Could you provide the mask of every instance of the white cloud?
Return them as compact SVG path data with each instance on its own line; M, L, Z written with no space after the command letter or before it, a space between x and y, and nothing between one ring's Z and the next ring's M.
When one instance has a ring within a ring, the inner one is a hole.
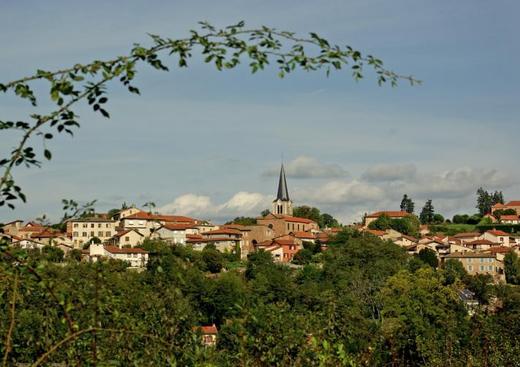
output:
M417 169L414 164L381 164L370 168L362 174L362 179L371 182L394 181L413 179L416 175Z
M300 156L284 165L287 176L291 178L338 178L348 176L348 172L339 165L337 164L326 164L321 162L314 158L306 156ZM279 167L267 170L262 174L265 176L277 176L279 173Z
M382 189L376 186L355 180L350 182L342 181L331 181L316 189L303 190L296 195L304 201L309 201L313 203L324 204L356 204L377 201L383 199L384 193Z
M204 219L209 219L223 221L238 216L258 216L262 210L270 207L270 197L259 193L239 192L232 196L229 200L221 204L216 204L207 196L192 194L187 194L177 197L174 201L159 208L159 212L166 213L173 213L181 215L189 215Z

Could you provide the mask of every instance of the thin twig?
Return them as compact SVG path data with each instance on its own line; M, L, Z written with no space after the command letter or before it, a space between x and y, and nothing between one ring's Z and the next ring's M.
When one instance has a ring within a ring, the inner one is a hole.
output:
M15 322L16 301L17 297L17 293L19 278L18 272L16 272L13 283L13 286L10 311L10 322L8 331L6 336L5 345L5 350L3 360L3 367L7 367L8 356L12 348L12 334L14 330Z

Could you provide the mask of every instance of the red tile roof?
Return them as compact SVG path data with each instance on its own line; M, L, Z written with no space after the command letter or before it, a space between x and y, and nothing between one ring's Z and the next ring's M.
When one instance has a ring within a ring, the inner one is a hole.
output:
M489 233L495 236L509 236L509 234L503 231L499 230L490 230L486 232Z
M497 245L497 244L491 241L484 239L479 239L466 243L468 245L487 245L492 246Z
M134 229L130 229L128 230L124 230L126 231L119 232L113 236L119 238L129 233L130 232L134 231L135 232L141 236L143 236L140 232Z
M510 201L504 205L507 207L510 206L520 206L520 201Z
M241 231L235 229L227 228L221 228L223 229L219 229L206 232L202 233L204 235L242 235Z
M196 331L200 330L202 334L217 334L218 332L218 330L215 324L212 325L195 327L194 326L193 330Z
M293 235L298 238L309 239L315 239L316 237L315 235L309 232L301 231L297 231L299 232L294 232Z
M497 247L493 247L486 251L487 252L494 254L499 253L507 253L513 251L513 249L509 247L503 246L495 246Z
M236 241L240 241L240 240L235 238L221 237L218 237L214 238L187 238L186 242L189 243L201 243L208 242L206 243L217 242L221 242Z
M519 220L519 216L517 215L501 215L500 218L501 221L512 221Z
M163 225L163 227L169 230L180 230L193 229L197 228L194 224L186 223L177 224L171 223L168 222Z
M459 238L465 238L478 237L482 234L479 232L462 232L464 233L459 233L453 236L453 237L458 239Z
M368 218L377 218L381 216L381 215L385 215L392 218L400 218L408 216L412 215L411 214L405 211L379 211L371 214L367 215Z
M168 222L177 222L194 223L197 221L192 218L184 216L166 215L153 214L141 211L132 215L128 216L122 219L127 219L150 220L154 220Z
M314 221L306 218L295 217L291 216L285 216L281 217L286 221L288 222L303 223L308 224L315 223Z

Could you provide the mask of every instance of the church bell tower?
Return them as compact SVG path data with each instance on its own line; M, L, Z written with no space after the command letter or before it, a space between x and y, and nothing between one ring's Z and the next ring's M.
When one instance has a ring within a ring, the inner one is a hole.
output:
M281 167L279 179L277 196L275 200L273 201L272 212L275 215L285 215L292 216L293 213L292 202L289 197L287 185L285 171L282 163Z

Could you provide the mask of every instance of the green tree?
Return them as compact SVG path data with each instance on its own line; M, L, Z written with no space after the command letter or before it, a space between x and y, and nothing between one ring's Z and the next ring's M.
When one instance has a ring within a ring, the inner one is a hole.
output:
M294 255L292 262L295 264L300 265L304 265L308 264L312 261L313 253L310 249L303 248Z
M51 262L57 262L55 263L62 262L64 259L64 251L57 247L47 245L42 248L42 254L46 260L50 261Z
M433 250L429 248L425 248L421 250L420 250L418 254L418 258L426 264L427 264L433 268L437 268L439 263L438 260L437 253Z
M448 285L456 283L457 280L463 280L468 275L463 265L460 261L453 259L449 259L444 262L443 267L445 279L445 284Z
M520 261L517 254L512 250L505 255L504 260L504 270L507 283L516 285L520 285Z
M429 224L433 223L435 214L431 199L430 199L428 200L427 200L424 206L421 211L420 216L420 222L423 224Z
M249 225L256 225L257 223L256 218L240 216L241 217L236 217L231 221L230 221L225 224L230 224Z
M497 191L490 193L481 187L477 191L477 203L476 207L479 211L479 214L482 216L486 214L491 213L492 206L498 203L504 203L503 195L501 191Z
M464 340L467 324L465 317L465 312L454 289L442 285L442 275L430 268L421 268L413 274L403 270L390 278L382 292L383 312L381 332L388 347L388 352L391 361L390 365L400 365L404 366L419 365L450 365L448 361L457 356L462 357L464 350L461 344Z
M433 223L436 224L440 224L444 223L445 219L444 218L441 214L436 213L435 215L434 213L433 219Z
M400 209L401 211L405 211L411 214L414 212L414 207L415 205L411 198L408 197L407 194L404 194L400 205Z
M209 272L214 273L219 273L222 269L224 265L224 259L223 254L213 247L208 245L203 249L202 254L202 259L205 263L205 267Z

